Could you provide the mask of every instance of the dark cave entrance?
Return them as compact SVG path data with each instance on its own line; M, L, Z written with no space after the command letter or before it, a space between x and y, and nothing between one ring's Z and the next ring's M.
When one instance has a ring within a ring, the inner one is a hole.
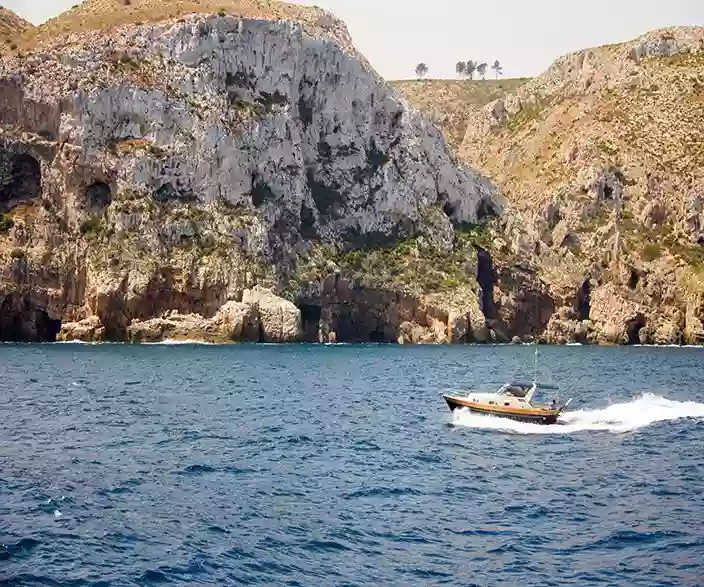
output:
M385 343L390 342L388 338L382 329L377 328L369 334L369 342L374 343Z
M628 285L631 290L635 290L637 287L640 280L640 277L638 273L634 268L630 268L630 272Z
M449 201L445 201L443 204L442 209L445 215L449 217L450 218L452 218L455 213L455 208Z
M85 201L88 208L92 211L99 211L111 204L112 200L112 195L110 187L105 182L98 181L89 186L86 190L85 197Z
M590 307L591 285L589 280L585 280L578 293L577 300L577 311L579 320L583 321L589 319L591 309Z
M57 320L51 319L45 311L37 310L35 313L35 326L38 342L56 342L59 333L61 329L61 320Z
M477 254L477 267L476 278L482 291L482 311L487 319L495 317L494 290L495 275L493 265L493 261L489 252L480 247L475 246Z
M637 316L628 322L627 327L628 345L635 345L640 344L640 330L646 326L646 319L642 314L638 314Z
M61 329L61 319L51 319L46 311L34 308L26 301L19 308L14 306L9 298L0 305L0 341L5 342L55 342Z
M302 324L304 335L304 340L308 342L318 342L318 334L321 316L322 314L322 307L315 305L303 304L298 306L301 313Z
M13 156L5 166L9 170L9 177L0 177L0 210L8 209L22 202L38 199L41 195L41 167L38 161L30 155L21 154Z
M22 329L22 324L19 314L14 312L8 299L6 300L0 306L0 341L5 342L17 342L21 341Z
M498 215L496 210L492 202L488 199L482 199L477 210L477 219L480 221L487 218L495 217Z

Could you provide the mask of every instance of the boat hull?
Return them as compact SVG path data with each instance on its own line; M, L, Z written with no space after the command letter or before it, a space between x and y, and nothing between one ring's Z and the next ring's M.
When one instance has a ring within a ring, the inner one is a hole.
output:
M555 410L538 408L516 410L499 407L495 407L464 401L460 398L449 396L443 396L451 411L458 409L466 408L473 413L504 418L522 422L548 425L557 423L559 410Z

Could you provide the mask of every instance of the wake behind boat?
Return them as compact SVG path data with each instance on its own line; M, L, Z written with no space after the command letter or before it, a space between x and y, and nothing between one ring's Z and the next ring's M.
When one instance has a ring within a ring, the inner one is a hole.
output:
M571 399L559 406L555 398L550 406L533 403L533 397L539 387L536 381L530 384L510 382L505 384L494 393L473 392L466 395L442 395L451 411L465 408L475 413L486 415L502 417L524 422L543 424L557 424L559 414L569 405ZM542 389L558 389L551 386L543 385Z

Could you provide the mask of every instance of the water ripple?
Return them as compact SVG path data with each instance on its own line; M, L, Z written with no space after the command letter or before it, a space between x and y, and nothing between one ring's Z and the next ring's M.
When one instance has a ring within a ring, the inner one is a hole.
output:
M376 345L204 346L205 345L0 345L0 439L0 582L3 586L122 587L153 585L337 585L589 585L640 586L697 585L704 574L702 521L704 517L704 405L699 393L704 367L700 349L545 348L542 361L576 398L562 425L545 427L448 412L440 394L476 385L495 389L506 376L533 367L529 346L399 347Z

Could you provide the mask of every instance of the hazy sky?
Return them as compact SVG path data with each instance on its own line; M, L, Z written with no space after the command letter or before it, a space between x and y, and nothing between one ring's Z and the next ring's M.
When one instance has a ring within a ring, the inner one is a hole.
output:
M416 64L423 60L430 67L429 77L455 77L455 62L470 59L492 63L497 58L504 65L504 77L531 76L540 73L558 56L582 48L628 40L652 29L673 25L704 25L704 0L591 0L587 3L577 3L572 0L504 0L500 2L461 0L322 0L314 2L293 0L301 4L314 3L335 13L347 23L356 46L387 80L413 77ZM1 4L35 23L40 23L75 4L79 0L0 0Z

